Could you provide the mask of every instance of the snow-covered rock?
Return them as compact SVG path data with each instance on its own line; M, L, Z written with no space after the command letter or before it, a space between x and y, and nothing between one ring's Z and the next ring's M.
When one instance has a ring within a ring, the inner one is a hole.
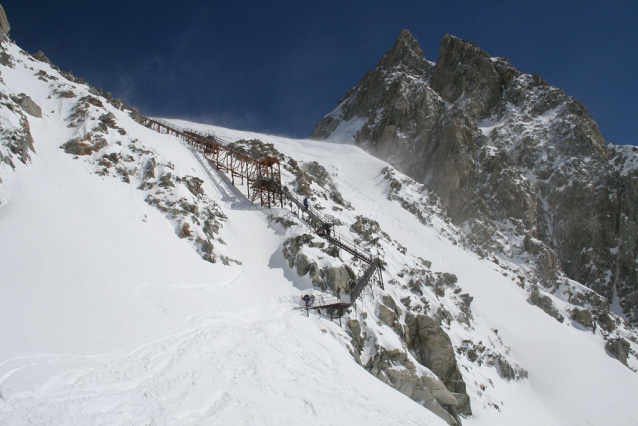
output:
M620 308L616 312L638 325L638 248L635 237L638 232L638 193L636 168L638 153L635 147L607 145L595 122L584 105L557 88L549 86L542 77L519 72L506 58L493 58L475 44L450 35L443 36L439 58L435 64L427 61L414 37L405 29L372 72L367 72L356 87L346 93L335 109L319 122L311 135L313 139L344 141L344 128L351 129L348 139L427 186L442 199L451 218L463 231L478 253L508 257L509 261L520 263L521 259L534 270L526 275L548 289L557 290L566 277L588 286Z

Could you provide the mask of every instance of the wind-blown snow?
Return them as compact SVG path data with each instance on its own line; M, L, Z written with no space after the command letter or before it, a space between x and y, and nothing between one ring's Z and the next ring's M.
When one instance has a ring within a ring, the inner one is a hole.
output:
M215 176L217 186L193 154L174 137L158 134L136 124L124 113L109 107L130 136L157 151L160 157L205 180L203 187L220 204L228 218L220 232L227 254L243 263L227 265L206 263L185 240L180 240L163 213L146 203L137 187L91 173L91 166L58 148L75 134L64 119L74 101L49 97L50 85L32 76L39 69L60 76L46 64L31 61L13 45L10 52L24 61L13 69L2 66L2 78L14 93L24 92L42 107L44 118L28 117L35 143L32 165L21 165L5 182L0 208L0 417L0 424L186 424L443 425L443 421L418 404L378 380L356 364L343 342L347 335L337 322L298 310L296 301L307 287L307 279L290 275L279 252L286 235L266 219L269 210L255 207L237 195L224 176ZM377 220L383 229L412 253L432 261L432 270L454 272L464 290L474 297L472 308L476 322L474 338L487 342L495 332L511 349L511 357L529 372L529 380L505 382L491 368L462 373L493 384L482 392L477 383L466 379L475 415L463 422L472 425L636 425L638 416L633 404L638 394L638 377L605 352L603 339L593 333L559 323L528 302L528 294L490 262L477 257L443 235L440 223L427 227L397 203L387 199L387 186L380 171L388 165L352 145L289 139L173 120L176 124L200 130L212 130L225 141L258 138L299 161L316 161L326 166L345 197L357 212ZM464 335L456 323L449 332L454 346L460 345ZM71 84L79 97L85 88Z
M327 139L333 142L351 144L355 144L355 137L367 122L367 118L355 117L348 121L341 121L337 127L330 135Z

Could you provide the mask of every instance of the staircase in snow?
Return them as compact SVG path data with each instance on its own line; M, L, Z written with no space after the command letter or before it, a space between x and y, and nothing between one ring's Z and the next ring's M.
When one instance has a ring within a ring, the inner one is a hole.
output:
M320 298L318 303L308 309L324 309L332 316L342 316L348 307L352 306L367 285L375 284L384 289L382 273L383 267L380 259L361 247L334 232L334 219L321 213L310 206L306 206L300 197L281 184L280 164L278 159L269 157L258 160L227 146L213 134L204 134L191 129L185 129L161 119L144 117L143 124L147 127L160 133L175 136L203 155L206 160L218 170L230 174L232 183L236 177L247 181L248 198L253 202L259 199L262 205L269 207L276 206L285 207L284 198L290 202L289 206L293 210L297 206L297 214L316 234L365 263L367 267L361 276L350 282L344 294L328 298Z

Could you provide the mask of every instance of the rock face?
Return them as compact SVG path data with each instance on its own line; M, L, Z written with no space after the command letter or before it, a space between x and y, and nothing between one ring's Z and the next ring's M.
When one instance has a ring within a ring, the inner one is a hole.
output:
M19 98L18 103L26 113L38 118L42 118L42 112L40 107L28 96L23 95Z
M605 347L609 352L613 355L623 364L627 367L627 359L629 354L630 348L630 344L625 339L619 338L608 342Z
M466 386L456 361L455 354L450 338L436 321L425 315L408 315L405 320L409 330L409 346L415 353L419 362L428 368L440 378L450 392L457 397L458 402L457 411L463 414L471 415L470 402L466 392Z
M16 168L15 160L27 165L31 159L30 153L35 152L34 147L34 141L31 135L29 123L18 103L20 99L15 97L10 98L3 94L0 97L3 102L0 108L5 115L10 117L13 116L13 121L3 120L0 124L0 165L5 164L14 169ZM1 80L0 78L0 84L3 84ZM0 184L2 180L0 177Z
M307 255L301 252L304 246L311 248L323 248L326 243L313 241L313 235L307 234L303 234L298 236L290 238L284 242L282 253L284 257L288 262L290 268L296 268L296 272L300 276L308 275L313 285L324 291L329 289L332 293L337 294L344 293L350 282L355 279L354 273L347 265L331 266L325 266L320 268L314 260L310 260Z
M561 323L564 322L564 318L559 312L553 304L550 297L545 295L540 294L538 287L532 290L530 298L530 302L538 307ZM590 325L591 323L591 315L590 317Z
M594 328L593 322L593 318L591 312L587 310L574 309L572 313L571 318L584 326L588 328Z
M526 257L535 268L534 277L539 284L551 289L561 274L584 284L612 301L616 289L623 311L632 322L638 323L638 245L635 237L638 232L638 147L607 145L596 124L584 105L557 88L549 86L541 76L521 73L505 58L493 58L477 45L447 34L443 38L437 63L428 62L414 37L404 29L388 53L381 58L374 70L366 73L355 88L347 92L336 108L318 123L310 138L354 142L416 180L425 184L441 197L452 220L466 230L469 242L485 251L499 249L493 238L498 230L514 241L515 255Z
M407 353L398 349L387 351L381 347L378 352L368 363L366 367L373 376L404 394L412 399L421 403L427 408L447 422L451 426L461 426L461 421L456 414L454 407L458 406L458 400L446 387L442 381L431 375L419 374L418 368L410 359Z
M0 33L5 34L3 35L8 35L11 27L10 26L8 19L4 10L2 6L0 4Z

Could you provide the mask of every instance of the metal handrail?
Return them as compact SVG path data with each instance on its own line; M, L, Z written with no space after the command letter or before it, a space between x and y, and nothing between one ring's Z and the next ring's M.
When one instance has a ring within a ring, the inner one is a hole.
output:
M302 298L299 302L299 306L303 308L310 309L316 309L328 306L340 305L344 304L340 299L332 295L319 294L321 295L315 295L315 298L311 306L307 307L304 300Z
M188 132L200 137L204 138L208 142L215 143L220 146L225 150L235 155L243 157L260 164L260 161L251 157L245 153L239 151L235 149L228 147L226 143L221 139L217 137L214 133L209 134L214 137L214 141L210 141L204 135L199 132L192 129L183 128L165 120L157 118L151 117L146 117L147 120L155 122L164 126L176 132L182 133L184 135L188 135L187 131Z
M204 133L200 131L190 128L184 128L160 118L152 117L147 117L148 120L151 120L163 125L176 131L183 133L191 133L202 137L207 138L211 135L215 140L215 141L222 145L225 145L219 137L213 132L208 132Z
M364 256L372 260L373 256L371 252L367 249L357 245L355 241L351 240L348 238L342 236L342 235L335 232L332 236L328 236L328 240L335 240L342 244L350 247Z
M285 195L299 207L313 216L315 219L320 221L325 224L330 224L330 225L334 224L334 217L332 221L331 221L323 215L316 209L309 205L306 207L303 203L300 196L298 196L292 192L285 186L281 189L283 189Z
M283 189L284 194L300 208L322 224L334 226L334 217L331 221L315 209L310 206L306 207L301 200L301 197L293 193L285 186ZM371 260L373 259L372 253L366 249L358 245L353 241L333 231L333 236L326 236L326 239L332 240L342 245L350 248L350 250L354 251Z

